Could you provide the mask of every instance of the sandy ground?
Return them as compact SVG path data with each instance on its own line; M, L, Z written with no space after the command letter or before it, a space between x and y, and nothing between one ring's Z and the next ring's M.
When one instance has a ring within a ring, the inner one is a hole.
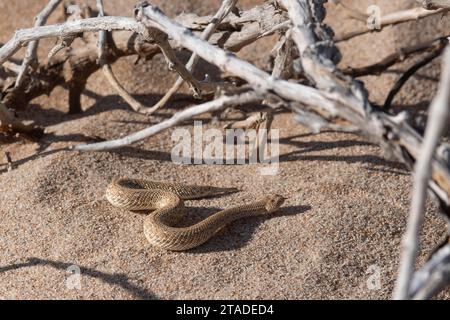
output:
M171 115L175 109L191 104L179 95L176 102L154 120L133 113L110 87L100 72L91 78L83 102L84 114L76 116L67 116L67 91L56 89L50 97L39 97L21 116L39 121L51 135L38 144L1 138L0 154L8 150L17 164L12 172L0 171L0 299L220 299L335 299L386 299L390 297L398 265L399 247L409 207L410 177L405 168L397 163L383 160L381 149L352 135L331 132L313 135L294 122L290 113L277 114L272 127L280 129L281 164L279 174L274 176L260 176L257 165L238 165L218 166L173 164L170 158L172 129L130 147L116 151L99 153L49 153L43 157L33 157L37 150L48 151L70 144L112 138L136 131ZM241 188L243 192L220 198L188 202L192 213L191 221L196 221L221 208L250 201L268 193L278 193L288 197L284 208L271 219L257 218L236 222L206 244L185 253L166 252L150 247L142 232L143 215L112 208L103 196L105 188L113 176L149 177L153 179ZM425 20L418 26L410 24L389 28L378 34L364 36L341 45L344 56L343 65L359 66L373 62L409 43L435 37L449 20L439 17ZM134 58L124 59L113 65L118 77L143 102L150 105L164 93L175 78L166 68L160 56L151 61L133 66ZM0 41L6 41L15 29L32 25L33 16L46 1L0 1L1 27ZM396 102L399 108L426 106L434 92L439 71L439 60L410 82ZM394 80L410 62L393 67L386 75L364 79L375 102L382 102ZM423 234L422 261L443 235L444 227L430 204ZM220 1L156 1L172 16L183 11L212 12ZM262 65L274 39L268 39L243 50L240 56ZM345 1L364 12L370 3L377 3L385 13L410 6L412 1L365 1ZM345 18L342 12L330 6L329 22L338 32L348 30L356 23ZM111 0L107 8L111 14L132 15L133 1ZM221 127L224 123L210 123L208 117L203 117L205 128ZM245 8L259 1L242 1ZM190 130L192 124L190 120L181 126ZM371 286L372 279L379 279L379 286ZM80 280L80 288L72 288L75 280ZM80 277L71 275L73 270L82 272ZM44 49L53 43L43 42Z

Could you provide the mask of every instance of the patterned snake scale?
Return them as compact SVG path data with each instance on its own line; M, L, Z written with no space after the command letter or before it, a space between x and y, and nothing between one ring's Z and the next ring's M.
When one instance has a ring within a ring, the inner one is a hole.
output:
M233 188L221 188L206 186L192 186L175 183L157 182L148 180L124 178L126 179L114 179L106 189L106 198L114 207L135 211L153 211L144 219L144 234L150 244L163 249L177 251L187 250L198 246L206 242L221 229L235 220L247 217L270 214L278 210L286 198L278 195L268 195L259 200L248 204L236 206L225 210L220 211L189 227L174 227L176 223L181 220L186 211L184 200L198 199L231 193L239 191Z

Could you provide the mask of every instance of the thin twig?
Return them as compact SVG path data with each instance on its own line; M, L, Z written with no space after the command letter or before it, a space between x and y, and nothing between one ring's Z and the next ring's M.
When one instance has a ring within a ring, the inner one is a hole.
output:
M417 300L422 300L431 299L436 294L447 287L450 283L450 244L447 244L438 250L420 270L416 271L411 282L410 291L409 293L411 298Z
M184 27L174 22L163 14L161 10L146 3L142 3L136 10L138 20L142 22L149 27L165 30L175 42L194 52L207 61L218 66L223 71L242 78L254 87L265 92L271 92L288 101L300 102L320 115L326 114L333 118L340 117L360 129L362 134L367 135L377 142L391 154L410 166L420 153L421 137L404 120L393 117L371 108L370 104L360 102L358 95L362 99L367 99L358 85L351 82L352 89L342 88L343 92L336 90L322 91L296 83L282 80L272 77L263 71L247 62L240 59L229 53L198 38ZM450 173L447 166L440 162L437 158L433 158L433 172L434 182L431 186L443 203L450 203ZM94 144L81 146L82 149L95 150L99 145ZM358 96L353 98L346 96L352 92ZM336 78L341 84L338 86L343 86L344 82ZM121 144L132 140L120 140ZM321 84L326 88L326 83Z
M146 108L145 106L131 96L131 95L120 83L114 73L112 69L111 65L106 63L105 53L106 47L106 42L108 31L103 30L99 31L98 48L98 63L102 68L103 73L106 78L122 99L129 104L134 111L139 112L143 112ZM99 13L98 17L105 17L105 12L103 2L103 0L97 0L97 8Z
M35 41L31 41L28 45L25 57L22 63L21 68L18 75L16 80L15 87L18 87L21 83L26 72L28 68L33 62L37 62L37 51L39 43L39 39ZM34 26L36 27L44 25L47 21L48 18L51 14L58 6L62 0L50 0L46 6L35 18L35 22Z
M238 0L224 0L221 6L201 35L201 38L207 41L213 35L216 30L218 26L234 8ZM165 105L178 90L180 89L184 82L183 78L179 77L176 82L163 97L160 101L151 108L148 114L150 114L156 111ZM186 65L186 69L191 73L194 71L195 67L199 60L198 54L193 53L190 58Z
M103 30L101 30L100 32L99 30L98 49L98 64L102 67L105 63L105 49L106 43L107 31ZM98 13L99 11L98 17L104 17L105 15L103 0L97 0L96 5L97 3L97 7Z
M169 119L150 127L121 139L91 144L78 145L70 147L69 149L75 151L101 151L119 148L130 145L136 142L147 138L176 125L183 121L204 113L217 111L230 106L238 105L242 105L262 100L262 95L255 92L247 92L245 93L233 96L223 96L215 100L191 107L175 114Z
M448 46L444 54L443 70L438 92L430 107L429 115L423 143L421 152L416 163L414 173L414 185L411 208L408 223L407 230L404 237L402 255L398 279L394 295L395 299L409 299L409 292L415 263L419 248L419 236L424 215L426 198L430 179L432 175L432 161L436 148L443 133L446 127L449 116L450 96L450 63L450 49Z
M15 53L25 44L31 41L48 38L63 37L84 32L97 32L101 30L126 30L141 33L146 32L141 23L137 23L135 19L123 17L101 17L99 18L91 18L69 22L62 24L47 26L33 27L35 28L17 30L13 38L12 38L0 48L0 64L2 64Z
M381 29L387 26L390 26L406 22L413 21L425 18L430 16L447 12L450 9L446 8L440 8L436 10L429 10L422 8L414 8L410 9L394 12L381 17L379 24ZM381 31L376 29L370 29L366 24L359 28L355 28L348 33L336 36L334 41L339 42L349 40L355 37L363 35L369 33Z

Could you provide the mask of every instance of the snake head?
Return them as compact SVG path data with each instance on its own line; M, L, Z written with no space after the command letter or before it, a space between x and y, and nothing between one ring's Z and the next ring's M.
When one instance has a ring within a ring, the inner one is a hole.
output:
M276 195L271 195L266 198L266 201L265 208L267 211L267 213L271 213L277 211L282 205L286 199L286 198L280 195L274 194Z

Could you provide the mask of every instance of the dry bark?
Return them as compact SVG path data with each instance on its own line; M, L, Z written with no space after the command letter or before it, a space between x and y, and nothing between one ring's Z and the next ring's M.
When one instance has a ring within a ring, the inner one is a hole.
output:
M358 133L377 143L386 151L411 169L417 164L418 183L412 209L408 245L404 261L397 298L428 297L442 288L443 269L436 268L435 261L441 266L449 259L434 255L424 270L440 270L440 278L432 277L416 279L412 266L417 253L417 236L424 207L424 196L429 189L438 201L441 211L450 216L450 162L436 154L435 149L448 117L448 90L449 68L444 69L441 88L432 108L432 114L423 145L423 139L408 123L405 114L393 116L372 105L363 84L350 76L354 71L344 72L337 67L341 57L332 31L324 22L326 13L323 0L281 0L271 1L236 15L225 15L222 21L211 26L212 16L201 17L187 13L170 20L160 9L145 1L135 8L136 19L120 17L101 17L78 20L55 26L43 26L17 31L14 37L0 49L0 64L6 62L22 45L45 38L54 37L69 39L83 32L99 32L103 35L99 45L91 43L81 49L76 49L53 57L47 65L40 65L33 75L25 75L18 86L4 88L3 104L0 104L0 127L23 131L7 106L18 108L26 106L30 100L42 94L49 94L57 85L65 85L69 90L69 106L72 113L81 111L80 97L89 76L102 65L107 66L124 56L137 54L148 59L162 51L170 65L190 84L196 94L216 92L218 88L229 87L229 83L202 83L193 78L189 68L179 63L174 50L186 49L229 74L247 82L244 91L230 95L222 95L213 100L177 113L172 118L120 139L91 144L79 144L68 149L79 151L99 151L123 147L139 141L201 113L216 111L231 105L258 102L269 104L283 104L317 130L325 127ZM281 30L288 30L280 40L273 70L268 73L231 54L258 39ZM384 18L383 26L421 18L447 10L449 1L434 1L424 1L423 6L437 11L429 12L421 8L397 13ZM355 75L382 70L399 60L400 56L390 56L379 63L361 70ZM410 54L447 44L447 39L439 39L430 43L408 48ZM211 28L217 30L207 42L200 33ZM291 78L294 73L308 80L304 84ZM105 31L127 30L131 33Z

